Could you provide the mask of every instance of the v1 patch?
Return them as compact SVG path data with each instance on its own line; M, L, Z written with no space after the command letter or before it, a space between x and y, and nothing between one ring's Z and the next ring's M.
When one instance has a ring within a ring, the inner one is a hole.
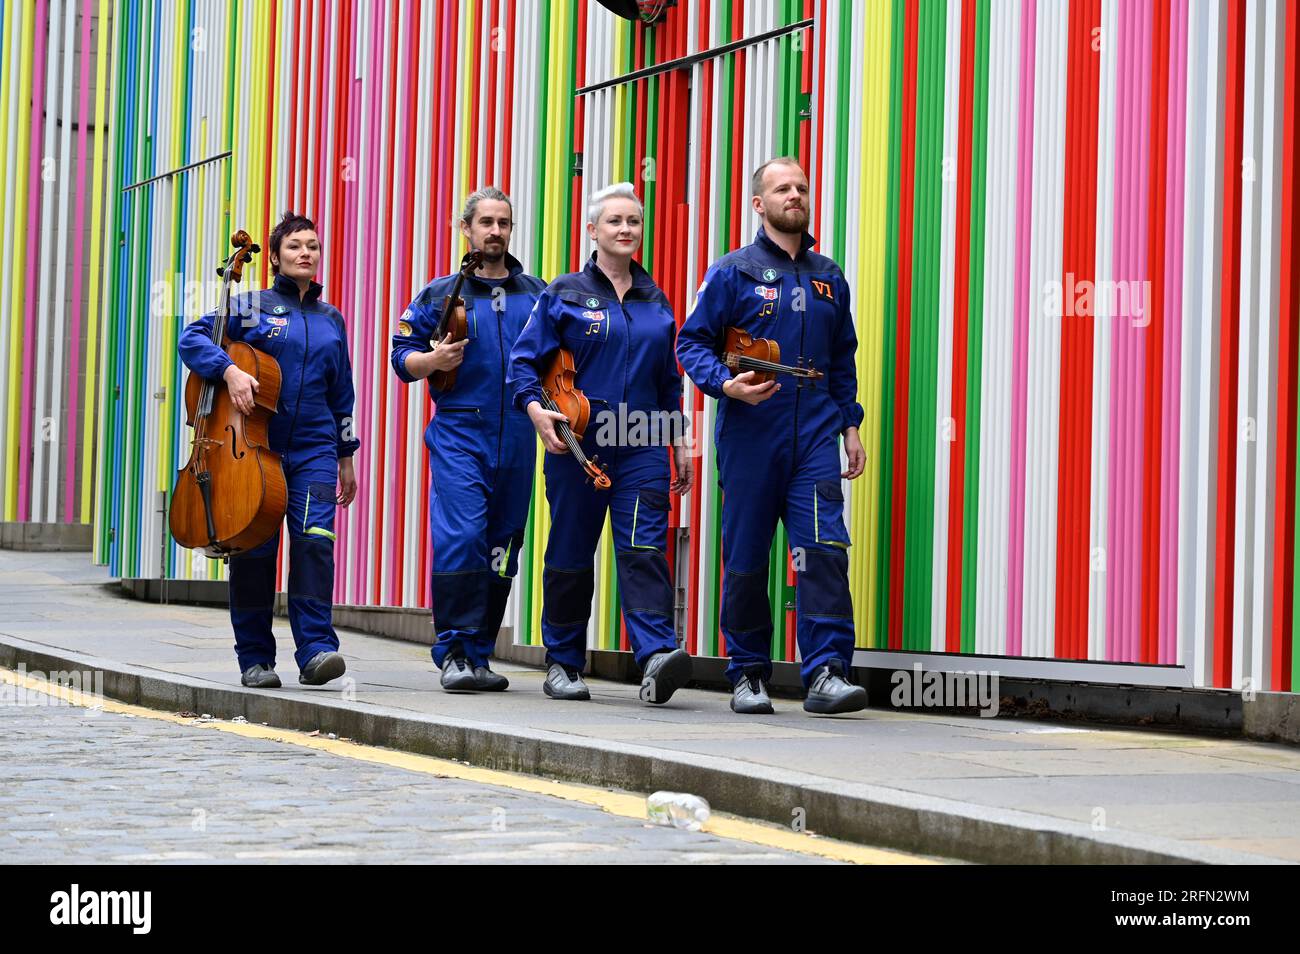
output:
M834 302L833 287L829 282L814 279L810 281L815 296L824 300Z

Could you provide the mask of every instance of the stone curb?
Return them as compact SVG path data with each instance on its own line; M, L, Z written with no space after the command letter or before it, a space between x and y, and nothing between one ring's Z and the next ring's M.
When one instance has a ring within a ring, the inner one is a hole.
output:
M442 717L430 718L367 703L343 703L329 689L248 690L120 663L4 635L0 640L0 666L13 670L23 663L30 674L102 670L105 696L124 702L171 712L190 711L293 730L329 732L367 744L462 761L478 766L636 792L689 791L706 798L715 810L787 825L795 808L802 808L808 829L819 835L922 854L987 863L1028 864L1270 863L1274 859L1135 833L1093 830L1085 824L1012 810L990 808L873 785L852 784L726 758L660 750L646 746L582 739L550 731Z

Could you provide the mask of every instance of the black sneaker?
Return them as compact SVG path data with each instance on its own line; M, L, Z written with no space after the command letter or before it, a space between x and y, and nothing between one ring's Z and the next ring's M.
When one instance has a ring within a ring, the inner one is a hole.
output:
M445 657L440 678L440 684L444 690L453 692L474 691L479 688L473 668L463 654L456 652L451 652Z
M301 671L299 679L300 683L306 685L322 685L342 675L346 670L346 664L341 654L331 651L321 651L315 655Z
M241 678L241 682L243 686L252 688L267 689L281 688L281 681L273 668L264 664L256 664L243 671Z
M510 683L506 677L492 671L488 665L484 664L483 666L475 667L473 671L476 687L480 691L505 691Z
M667 702L675 692L690 680L692 672L692 661L685 649L679 649L657 653L647 660L639 695L642 701L654 704L662 704Z
M868 699L867 690L861 686L848 683L837 663L820 666L814 673L803 708L808 712L820 714L833 714L855 712L866 708Z

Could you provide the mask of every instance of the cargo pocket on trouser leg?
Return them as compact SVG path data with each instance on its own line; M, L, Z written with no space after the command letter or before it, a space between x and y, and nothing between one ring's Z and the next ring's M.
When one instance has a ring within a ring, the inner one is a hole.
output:
M334 531L334 518L337 505L336 487L333 483L313 482L309 484L300 527L296 528L302 535L320 537L333 542L336 538Z
M844 496L839 480L817 481L813 498L815 543L847 550L850 545L850 540L843 518Z
M634 507L630 538L630 546L636 550L657 550L661 552L665 549L667 541L668 520L666 515L670 509L668 494L661 491L650 489L640 489Z

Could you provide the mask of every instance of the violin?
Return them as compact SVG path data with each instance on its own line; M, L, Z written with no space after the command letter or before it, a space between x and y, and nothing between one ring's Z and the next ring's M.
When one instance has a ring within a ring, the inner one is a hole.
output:
M801 357L799 366L782 365L779 344L772 339L756 338L740 328L732 326L726 329L724 348L720 356L723 363L735 373L756 371L755 384L763 384L773 380L777 374L785 374L801 379L816 380L825 377L824 373L811 367L803 367Z
M287 505L287 487L279 455L268 449L269 419L276 412L281 388L281 368L271 356L243 342L231 342L226 333L230 315L230 287L242 280L242 269L261 248L241 229L230 238L235 250L217 269L222 280L217 311L213 322L212 341L225 350L236 366L258 380L253 412L246 416L236 408L225 382L210 382L191 371L185 385L186 422L194 429L188 464L178 471L169 509L169 528L172 536L181 547L200 550L215 560L257 547L272 537L284 518Z
M596 456L587 457L580 446L591 412L590 403L583 392L575 386L576 369L572 352L560 347L542 378L543 408L564 414L568 421L556 421L556 430L578 462L598 489L610 489L611 481L602 469Z
M464 302L460 295L465 279L482 265L483 253L479 250L471 250L463 258L455 281L450 292L444 299L441 315L434 333L434 343L440 343L450 331L452 343L466 339L469 332ZM455 386L459 368L445 371L434 371L431 376L432 387L440 391L446 392Z

